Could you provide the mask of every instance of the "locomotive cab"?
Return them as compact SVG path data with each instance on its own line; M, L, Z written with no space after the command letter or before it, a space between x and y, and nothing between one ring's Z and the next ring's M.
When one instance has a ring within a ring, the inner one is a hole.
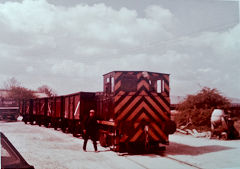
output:
M100 132L100 142L102 146L111 146L116 151L129 151L129 149L147 149L160 144L158 143L168 144L168 135L176 131L176 124L170 120L170 109L169 86L169 74L141 71L114 71L104 75L103 76L104 87L102 95L98 95L98 116L100 120L101 129Z

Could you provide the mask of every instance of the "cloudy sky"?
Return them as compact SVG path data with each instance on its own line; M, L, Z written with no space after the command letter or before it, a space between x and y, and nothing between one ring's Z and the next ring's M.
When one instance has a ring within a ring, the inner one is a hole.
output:
M170 74L171 95L183 95L196 93L204 86L216 88L226 96L240 98L240 39L239 6L238 1L202 0L124 0L10 0L0 0L0 87L8 79L14 77L25 87L35 89L44 84L50 86L60 95L80 91L102 91L102 75L114 70L141 70L166 73Z

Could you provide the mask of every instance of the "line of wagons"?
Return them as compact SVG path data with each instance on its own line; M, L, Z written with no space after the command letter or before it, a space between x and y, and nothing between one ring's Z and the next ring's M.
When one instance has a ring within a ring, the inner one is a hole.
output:
M141 71L114 71L103 75L103 92L80 92L61 96L24 100L20 102L20 112L25 123L36 124L40 126L42 125L56 129L60 129L64 132L72 133L75 136L82 135L84 121L89 114L89 110L94 109L98 120L99 130L99 141L102 147L109 147L115 151L122 152L136 150L146 150L155 149L164 144L169 144L168 136L176 131L176 124L170 120L169 74Z

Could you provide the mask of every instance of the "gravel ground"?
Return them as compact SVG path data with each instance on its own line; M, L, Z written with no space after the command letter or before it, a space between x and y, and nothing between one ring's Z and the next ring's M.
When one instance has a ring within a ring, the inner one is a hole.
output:
M195 138L191 136L187 135L181 135L175 134L170 136L171 144L172 145L168 146L166 152L168 156L185 162L190 163L201 168L214 169L226 168L227 169L233 168L236 169L240 169L240 140L226 140L228 141L221 140L217 140L205 138Z
M0 122L0 130L5 134L27 161L37 169L61 169L65 168L72 169L96 169L100 168L107 169L143 169L141 168L157 169L161 168L166 169L177 169L200 168L212 169L217 168L233 168L235 169L240 168L240 140L227 141L215 140L210 140L206 138L195 138L191 136L176 134L170 136L170 145L168 146L164 156L161 156L152 154L146 155L131 155L121 156L117 153L111 151L98 145L100 152L95 154L91 141L88 142L87 151L89 152L83 152L82 147L83 143L82 139L73 137L71 134L66 134L51 128L40 127L35 125L26 125L22 122L14 122L8 123L4 122Z

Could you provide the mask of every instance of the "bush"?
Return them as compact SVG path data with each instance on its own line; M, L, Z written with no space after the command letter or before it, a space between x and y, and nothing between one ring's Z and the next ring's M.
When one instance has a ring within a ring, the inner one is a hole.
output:
M177 127L184 126L188 128L194 128L203 131L210 130L210 119L213 109L218 108L225 109L229 108L230 104L229 100L225 97L220 94L217 89L211 89L207 87L204 87L200 92L195 95L188 95L186 99L176 107L179 112L175 117L175 120L177 124Z

